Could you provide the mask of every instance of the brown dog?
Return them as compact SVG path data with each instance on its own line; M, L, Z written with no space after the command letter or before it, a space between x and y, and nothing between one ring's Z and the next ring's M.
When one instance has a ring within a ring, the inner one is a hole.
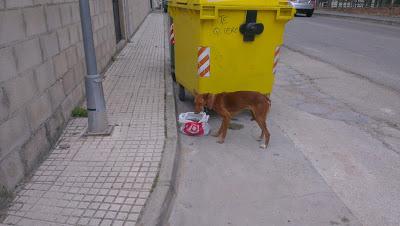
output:
M266 123L266 118L271 105L271 101L267 96L257 92L251 91L237 91L239 92L234 92L214 94L195 94L195 112L198 113L202 111L204 107L213 110L221 116L223 121L217 133L212 135L219 138L217 142L219 143L223 143L226 135L230 120L236 114L243 110L247 109L252 112L253 118L261 128L262 132L259 141L265 136L265 144L260 145L261 148L266 148L269 142L270 136Z

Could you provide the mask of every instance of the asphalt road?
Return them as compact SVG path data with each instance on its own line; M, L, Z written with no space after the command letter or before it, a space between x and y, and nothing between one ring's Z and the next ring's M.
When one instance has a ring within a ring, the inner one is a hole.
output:
M297 17L288 23L285 35L285 46L292 50L298 51L304 54L333 65L341 69L366 78L374 82L391 88L400 92L400 27L355 21L337 18L331 18L319 16L314 16L310 18L304 17Z

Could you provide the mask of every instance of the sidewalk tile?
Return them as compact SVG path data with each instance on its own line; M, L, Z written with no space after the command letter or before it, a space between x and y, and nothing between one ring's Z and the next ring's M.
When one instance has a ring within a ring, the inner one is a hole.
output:
M164 103L164 41L163 14L152 13L147 18L133 37L130 43L116 56L116 60L105 73L105 80L103 84L107 107L109 123L115 125L112 135L108 137L82 137L87 125L87 118L77 118L70 120L58 142L45 161L38 168L29 182L23 185L12 204L4 222L21 225L134 225L149 195L159 169L165 138Z

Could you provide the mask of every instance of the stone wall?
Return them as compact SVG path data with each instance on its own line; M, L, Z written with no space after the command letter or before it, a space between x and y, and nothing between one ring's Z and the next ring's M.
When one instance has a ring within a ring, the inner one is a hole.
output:
M136 31L142 22L143 20L139 18L143 18L149 13L147 12L142 10L142 9L150 6L150 0L130 0L128 1L127 2L127 10L124 12L127 14L126 16L129 20L132 23L128 24L128 29L127 29L130 36Z
M57 140L70 116L72 109L84 100L84 85L83 80L86 73L80 21L79 0L0 0L0 195L4 190L12 191L19 182L34 169L37 164ZM112 0L90 0L95 45L99 71L104 70L119 47L124 46L116 43ZM138 27L150 10L150 0L120 0L121 14L125 36L129 37Z

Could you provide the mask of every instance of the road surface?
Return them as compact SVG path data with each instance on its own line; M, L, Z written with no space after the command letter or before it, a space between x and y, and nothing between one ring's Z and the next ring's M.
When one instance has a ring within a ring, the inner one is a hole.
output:
M359 75L396 90L400 92L400 27L363 22L343 19L319 16L315 16L311 18L299 17L288 23L285 35L285 44L289 49L297 51L329 63L349 72Z
M255 123L250 121L250 116L245 114L237 115L235 123L243 125L242 130L229 130L225 145L216 144L214 137L188 137L181 134L181 161L178 180L179 184L169 220L170 225L178 226L193 225L305 225L335 225L400 226L400 79L399 75L400 69L400 34L398 28L322 17L297 17L288 26L279 67L272 96L272 106L267 125L271 132L271 143L267 150L260 150L255 140L259 132ZM190 100L186 102L178 102L178 113L193 110ZM220 120L217 116L210 119L212 129L218 128Z

